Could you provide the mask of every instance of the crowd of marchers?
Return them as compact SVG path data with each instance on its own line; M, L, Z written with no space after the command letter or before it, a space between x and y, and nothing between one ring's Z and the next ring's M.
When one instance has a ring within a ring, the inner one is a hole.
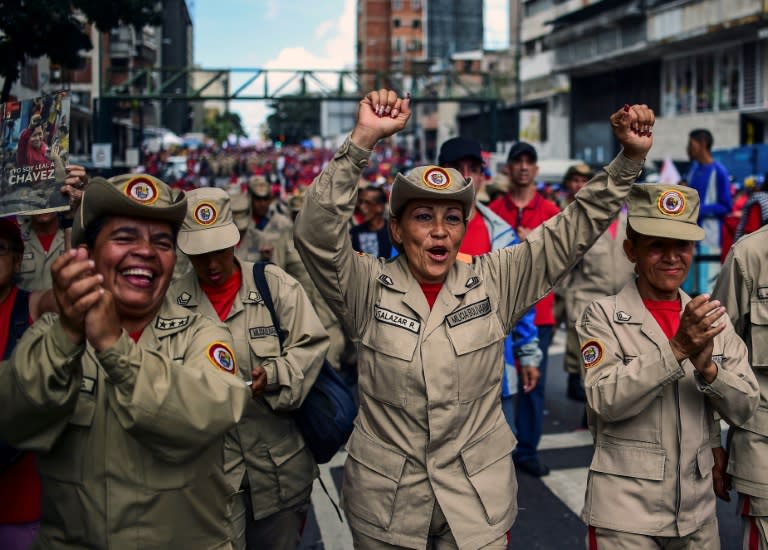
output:
M585 423L595 440L581 519L588 525L584 548L720 548L715 499L738 495L745 549L768 549L768 241L759 196L749 201L742 233L704 289L694 258L699 250L717 248L724 215L716 206L719 172L711 157L712 134L690 133L689 152L695 161L687 186L636 182L653 142L654 112L645 105L624 105L607 120L622 151L599 172L578 164L565 173L560 205L536 192L537 150L521 141L509 151L505 180L487 190L484 157L478 143L466 135L442 143L436 164L410 167L404 156L382 168L387 139L404 129L410 118L410 98L380 89L361 98L355 128L335 153L312 152L289 183L269 165L232 167L225 182L199 177L194 185L171 185L150 157L147 171L103 179L71 164L58 178L70 211L0 219L0 549L86 548L295 549L300 544L318 464L294 416L327 361L357 393L358 413L346 447L341 503L356 549L500 549L515 545L509 534L517 515L517 474L545 476L550 470L538 457L550 341L561 318L567 326L568 397L585 401ZM730 427L725 443L720 436L723 420Z

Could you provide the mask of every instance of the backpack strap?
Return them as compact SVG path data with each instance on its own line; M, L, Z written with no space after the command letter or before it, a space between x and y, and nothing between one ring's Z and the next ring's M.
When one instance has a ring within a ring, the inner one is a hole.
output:
M253 275L255 284L263 301L269 312L278 337L281 351L282 353L285 336L281 329L278 317L275 310L273 301L269 287L265 275L265 271L266 265L270 262L259 261L254 263L253 268Z
M5 360L9 359L16 344L26 330L30 325L29 297L30 293L22 289L18 289L14 304L13 304L10 318L8 338L5 351L3 358Z

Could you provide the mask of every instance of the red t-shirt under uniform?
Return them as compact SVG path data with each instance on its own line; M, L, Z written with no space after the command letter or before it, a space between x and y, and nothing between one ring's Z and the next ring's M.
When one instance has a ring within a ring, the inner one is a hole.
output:
M682 308L680 300L662 301L643 299L643 303L648 310L653 316L661 328L667 338L671 339L676 333L679 327L680 321L680 317Z
M520 227L533 230L547 220L560 213L560 209L556 204L543 198L537 191L527 205L519 208L512 201L508 193L497 198L489 204L489 208L512 226L515 231ZM540 326L551 326L555 324L554 313L554 295L550 292L535 304L535 325Z
M221 321L225 321L232 307L241 285L240 269L236 269L230 277L220 286L213 286L202 283L199 284L214 308Z
M19 460L0 473L0 525L32 523L39 520L41 516L41 482L36 467L36 458L33 452L25 452ZM17 295L17 288L13 287L9 295L0 303L0 358L4 357L8 339L12 309ZM4 365L0 368L10 368Z

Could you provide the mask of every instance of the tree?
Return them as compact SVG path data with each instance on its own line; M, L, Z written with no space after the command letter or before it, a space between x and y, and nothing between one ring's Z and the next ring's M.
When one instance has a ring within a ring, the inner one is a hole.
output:
M120 25L131 25L138 29L146 25L157 25L161 20L161 3L153 0L0 0L0 74L4 79L0 102L6 102L9 98L11 87L19 77L21 68L27 59L48 56L52 62L68 69L78 69L82 63L81 52L91 50L93 45L78 14L94 24L100 32L106 32Z
M287 144L299 144L305 140L320 134L320 97L315 100L309 100L305 98L298 100L293 100L289 96L276 101L270 105L275 112L267 117L268 135L271 140L283 142Z
M203 129L205 134L219 144L227 140L230 135L241 136L247 136L242 126L241 118L238 113L231 112L219 113L217 112L214 116L205 118Z

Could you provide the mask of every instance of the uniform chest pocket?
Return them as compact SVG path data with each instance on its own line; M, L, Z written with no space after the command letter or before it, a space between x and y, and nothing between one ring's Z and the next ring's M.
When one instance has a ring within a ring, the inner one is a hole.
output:
M448 337L455 353L454 358L456 365L459 394L459 400L464 402L473 400L496 388L500 384L503 368L503 348L501 342L505 336L500 321L493 311L475 317L467 321L461 321L461 308L446 318ZM491 307L490 304L483 306L481 302L477 307Z
M358 362L359 384L362 391L380 401L399 407L405 407L408 392L413 391L417 384L417 370L421 378L419 367L414 362L415 351L419 340L420 320L391 312L386 313L378 312L378 317L371 321L361 339L362 347L359 353Z
M751 310L750 314L751 320L751 361L753 366L760 366L764 367L768 366L768 301L753 301L751 304Z
M42 477L53 479L62 482L80 484L83 480L84 473L87 469L91 459L88 455L89 451L87 442L91 435L91 430L96 410L96 402L95 395L87 392L82 385L78 398L77 403L66 428L49 453L42 453L38 455L38 466ZM89 379L83 378L83 384Z
M281 355L280 343L274 326L270 326L260 327L252 327L248 329L248 345L252 355L263 361L263 360L280 357ZM245 368L250 373L250 365L240 365L241 369Z
M20 273L26 274L27 273L33 273L36 269L36 263L33 255L29 255L25 254L20 266Z

